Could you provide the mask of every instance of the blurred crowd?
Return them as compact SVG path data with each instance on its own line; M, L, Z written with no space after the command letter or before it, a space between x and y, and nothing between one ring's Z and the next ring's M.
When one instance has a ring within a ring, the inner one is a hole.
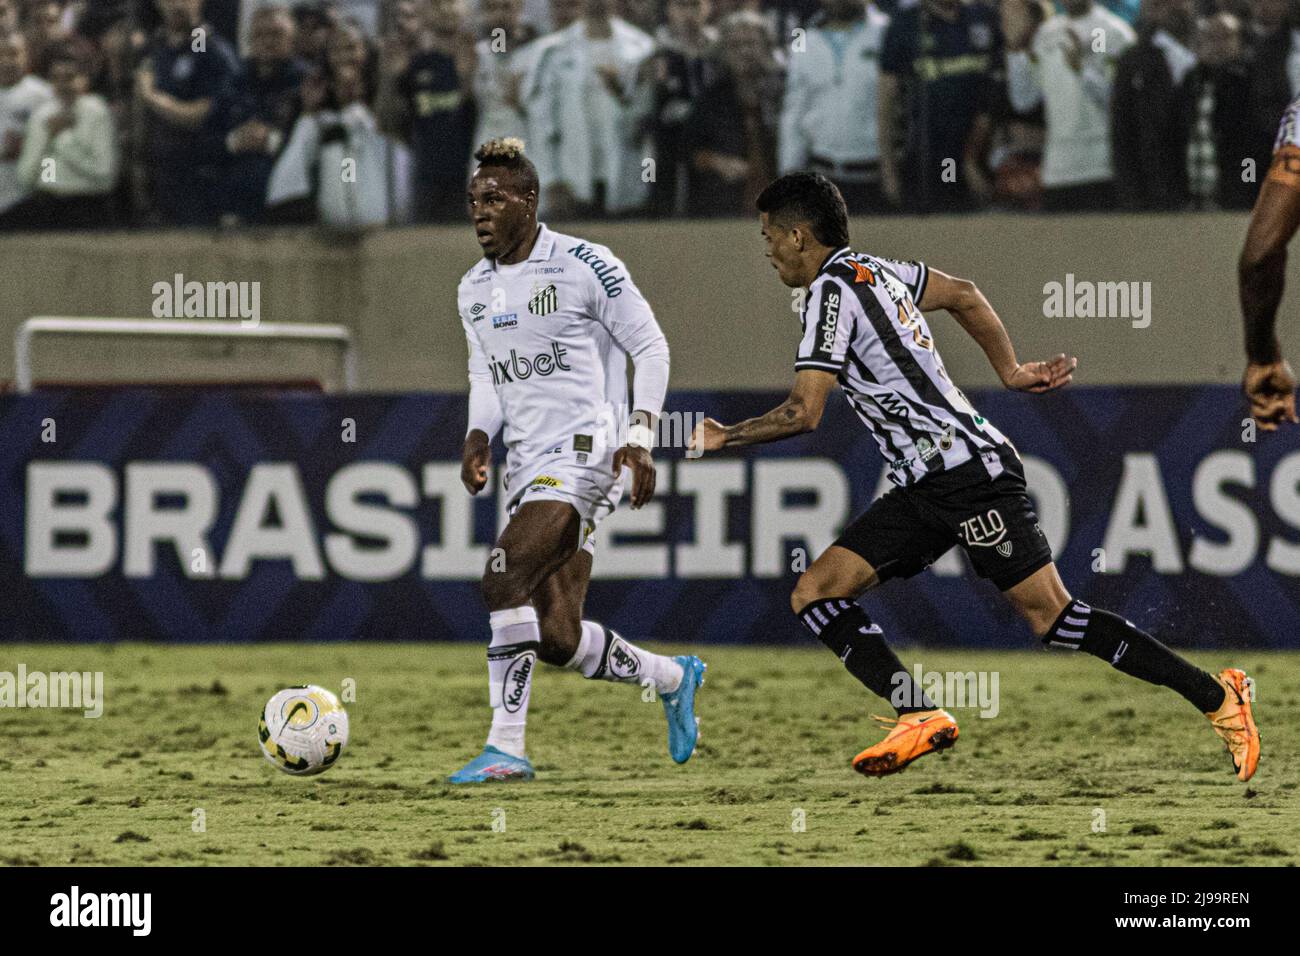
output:
M1066 210L1248 208L1266 171L1280 114L1300 90L1300 0L912 0L259 0L0 0L0 229L319 223L334 227L460 220L473 147L490 136L520 136L540 171L542 216L555 220L578 217L749 216L755 194L775 175L798 168L820 170L839 184L854 212L944 212L986 208Z

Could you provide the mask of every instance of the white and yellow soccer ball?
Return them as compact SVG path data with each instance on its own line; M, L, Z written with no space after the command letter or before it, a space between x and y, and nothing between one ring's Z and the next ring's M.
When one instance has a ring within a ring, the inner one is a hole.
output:
M277 768L291 775L305 776L323 772L336 762L347 742L349 728L348 715L337 697L331 692L319 686L310 685L281 690L268 701L259 720L258 735L262 752Z

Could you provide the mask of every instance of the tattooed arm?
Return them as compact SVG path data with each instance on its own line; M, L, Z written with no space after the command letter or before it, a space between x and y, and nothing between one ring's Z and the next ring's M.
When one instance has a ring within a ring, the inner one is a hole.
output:
M712 451L727 447L734 447L771 442L815 430L820 422L827 397L836 380L836 375L828 371L805 369L797 373L794 386L789 396L783 403L762 416L726 426L713 419L705 419L694 431L689 447L693 450Z

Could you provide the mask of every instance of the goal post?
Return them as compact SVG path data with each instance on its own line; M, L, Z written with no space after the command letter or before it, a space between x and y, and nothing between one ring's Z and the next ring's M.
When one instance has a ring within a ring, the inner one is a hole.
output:
M34 387L33 354L34 339L39 336L67 335L85 338L104 336L121 340L149 339L174 342L202 340L236 343L300 343L326 345L341 353L342 383L344 391L356 391L358 375L357 349L351 331L343 325L303 323L245 322L238 320L121 318L103 317L35 316L22 321L15 334L15 388L20 393L30 393Z

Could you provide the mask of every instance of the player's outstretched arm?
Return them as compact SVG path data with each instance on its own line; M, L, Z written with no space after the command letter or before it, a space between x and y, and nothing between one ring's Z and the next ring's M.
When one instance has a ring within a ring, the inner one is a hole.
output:
M1300 174L1291 172L1287 162L1288 152L1280 151L1263 185L1253 213L1238 267L1239 295L1242 313L1248 364L1243 382L1243 389L1251 404L1251 414L1264 430L1273 431L1281 421L1297 422L1295 402L1296 378L1282 355L1275 331L1276 312L1283 294L1288 244L1300 225Z
M701 422L694 431L688 446L690 450L713 451L723 448L765 443L815 430L820 422L828 395L836 380L836 375L828 371L805 369L797 372L794 386L789 396L783 403L762 416L726 426L710 418Z
M919 306L924 311L943 309L949 312L963 328L980 346L1005 387L1015 390L1042 393L1070 384L1078 360L1062 353L1048 361L1018 363L1014 348L1002 322L978 287L969 280L954 277L931 268Z

